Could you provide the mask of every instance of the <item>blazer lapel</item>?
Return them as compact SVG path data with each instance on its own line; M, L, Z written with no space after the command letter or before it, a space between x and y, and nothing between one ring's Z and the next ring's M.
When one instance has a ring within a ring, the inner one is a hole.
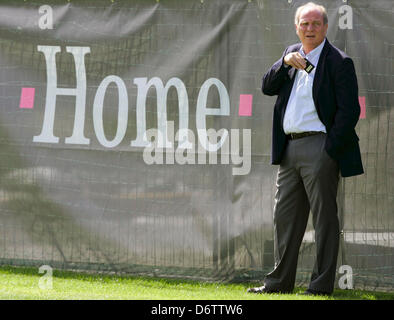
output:
M326 64L326 56L330 49L331 45L327 39L326 38L326 42L323 48L319 58L318 64L316 68L313 84L312 95L313 95L313 99L318 112L319 114L320 110L319 109L320 107L318 103L318 95L322 82L324 78L324 71Z
M293 83L294 80L297 72L297 69L295 68L290 68L289 72L288 73L289 78L292 83ZM300 49L302 45L300 42L299 44L295 45L293 49L294 50L289 51L289 53L292 52L298 52ZM289 94L290 96L290 93Z
M289 72L288 71L288 75L291 81L293 82L295 78L297 71L297 69L295 68L291 68Z

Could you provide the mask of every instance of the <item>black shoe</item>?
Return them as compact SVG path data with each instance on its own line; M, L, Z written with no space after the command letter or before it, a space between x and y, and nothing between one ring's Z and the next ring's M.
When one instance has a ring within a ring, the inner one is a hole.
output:
M274 290L266 288L268 287L262 286L260 287L248 288L247 291L248 293L265 294L276 293L280 293L280 291L278 290Z
M304 293L301 294L303 295L320 296L327 296L331 295L331 293L320 291L315 290L311 289L307 289Z

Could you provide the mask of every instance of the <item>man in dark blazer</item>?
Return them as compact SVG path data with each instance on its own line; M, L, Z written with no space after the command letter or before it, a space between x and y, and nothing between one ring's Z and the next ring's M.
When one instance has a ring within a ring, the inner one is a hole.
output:
M340 234L336 200L339 176L348 177L362 174L363 170L358 139L355 130L360 111L357 80L352 60L344 53L329 43L326 37L328 25L327 13L325 8L310 2L298 8L295 17L296 32L301 42L287 48L280 59L270 68L263 78L262 90L264 94L272 96L277 95L273 116L272 149L272 164L279 164L274 212L274 241L275 263L274 270L266 276L263 286L247 290L254 293L291 292L294 288L299 250L305 231L310 210L313 218L317 256L309 287L304 294L331 294L334 286Z

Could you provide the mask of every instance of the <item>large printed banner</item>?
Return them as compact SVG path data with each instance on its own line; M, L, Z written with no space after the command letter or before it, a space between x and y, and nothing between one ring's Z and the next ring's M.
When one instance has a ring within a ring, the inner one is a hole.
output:
M273 208L277 167L270 165L272 113L275 98L261 94L261 76L281 55L285 47L298 41L294 27L294 10L305 1L271 0L134 0L38 1L1 1L0 9L0 263L113 271L145 274L190 276L202 279L261 279L273 266ZM327 1L319 1L327 7L329 18L328 40L354 58L359 83L359 99L362 110L357 128L366 174L341 180L338 201L342 227L341 250L338 266L338 284L343 283L340 273L352 273L354 285L392 289L394 282L394 231L393 72L392 1ZM304 238L297 277L299 283L308 282L315 255L313 226L310 222Z

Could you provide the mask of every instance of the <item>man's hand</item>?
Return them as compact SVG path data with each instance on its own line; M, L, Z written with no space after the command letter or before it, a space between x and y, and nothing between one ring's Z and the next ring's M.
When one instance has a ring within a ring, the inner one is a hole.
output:
M298 52L291 52L284 57L284 63L293 67L297 69L302 69L302 70L306 67L306 63L302 55Z

